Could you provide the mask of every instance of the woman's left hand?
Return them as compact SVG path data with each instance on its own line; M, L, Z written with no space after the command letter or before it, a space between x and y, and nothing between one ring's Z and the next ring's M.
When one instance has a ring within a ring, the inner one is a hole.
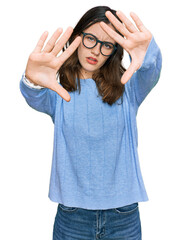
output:
M131 12L130 15L134 21L137 27L137 29L132 23L121 11L117 11L116 13L119 18L123 23L122 23L109 11L107 11L105 15L114 26L121 34L125 36L125 38L124 38L119 34L115 31L110 28L106 23L102 22L101 21L100 25L104 31L120 45L130 54L132 60L130 65L127 70L123 74L121 79L121 83L124 84L130 79L135 72L135 71L139 69L143 62L147 49L152 38L152 35L150 31L144 26L142 22L139 18L135 13Z

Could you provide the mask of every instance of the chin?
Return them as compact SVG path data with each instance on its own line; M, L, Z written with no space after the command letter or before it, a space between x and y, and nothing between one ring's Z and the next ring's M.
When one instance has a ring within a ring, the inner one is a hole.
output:
M89 68L82 68L83 70L83 72L87 72L91 74L92 74L99 69Z

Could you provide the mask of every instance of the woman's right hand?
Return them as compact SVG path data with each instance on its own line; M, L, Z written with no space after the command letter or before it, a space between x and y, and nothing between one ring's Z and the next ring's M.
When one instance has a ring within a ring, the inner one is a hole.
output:
M69 102L71 98L68 92L57 82L56 75L58 70L77 48L81 41L81 37L79 36L75 38L75 39L69 47L57 57L57 56L64 46L70 37L73 31L73 27L68 27L66 31L58 41L57 40L63 31L61 28L58 28L52 36L45 46L43 50L42 49L44 45L46 39L48 35L47 31L43 33L38 42L33 52L29 56L25 72L25 75L28 80L36 85L39 85L43 87L48 88L56 92L65 100Z

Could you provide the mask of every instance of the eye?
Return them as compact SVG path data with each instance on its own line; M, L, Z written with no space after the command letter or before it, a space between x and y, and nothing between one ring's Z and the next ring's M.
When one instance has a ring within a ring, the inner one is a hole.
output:
M112 45L108 43L104 43L103 46L108 49L112 49L114 47Z
M87 40L91 41L95 41L95 38L89 35L90 36L86 36Z

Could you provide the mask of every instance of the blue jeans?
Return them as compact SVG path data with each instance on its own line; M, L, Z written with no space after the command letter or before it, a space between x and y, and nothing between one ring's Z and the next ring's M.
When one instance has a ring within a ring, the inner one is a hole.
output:
M90 210L81 208L73 207L68 207L62 204L58 204L57 213L55 219L53 231L53 240L96 240L100 239L107 240L142 240L141 225L140 216L138 202L122 207L110 209L102 210Z

